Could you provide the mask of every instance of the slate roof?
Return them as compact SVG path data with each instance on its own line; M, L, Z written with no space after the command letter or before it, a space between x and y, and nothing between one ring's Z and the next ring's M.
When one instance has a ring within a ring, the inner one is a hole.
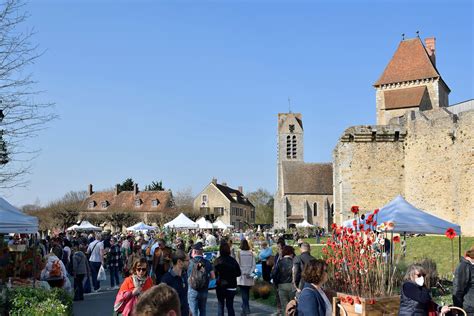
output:
M299 162L285 161L282 163L283 181L283 194L316 194L333 195L333 169L331 163L309 163Z
M428 93L426 86L418 86L420 87L407 88L394 90L390 90L384 91L385 105L385 109L399 109L403 108L416 107L420 106L424 95Z
M396 51L381 76L373 86L379 86L385 84L396 83L414 80L433 78L440 78L440 74L431 60L420 38L403 40L401 41Z
M255 207L253 205L240 191L221 184L214 184L227 198L228 200L232 202L236 202L243 205L247 205L253 207ZM237 200L233 197L236 196Z
M126 211L149 212L162 212L170 209L172 200L172 193L169 191L139 191L136 196L133 191L123 191L116 195L114 191L105 191L101 192L95 192L86 199L84 207L88 211ZM156 199L160 202L158 204L155 208L152 204L152 201ZM135 200L139 198L141 202L140 206L135 206ZM108 201L109 206L105 208L102 207L102 202ZM96 205L92 208L89 208L89 203L94 201Z

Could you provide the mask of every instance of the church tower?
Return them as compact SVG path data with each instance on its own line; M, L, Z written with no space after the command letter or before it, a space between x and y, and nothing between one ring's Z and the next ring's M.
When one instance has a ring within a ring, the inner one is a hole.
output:
M277 148L278 153L277 162L277 188L274 201L274 228L287 228L287 204L283 192L283 179L282 166L283 162L304 162L303 126L301 113L278 113L278 125Z

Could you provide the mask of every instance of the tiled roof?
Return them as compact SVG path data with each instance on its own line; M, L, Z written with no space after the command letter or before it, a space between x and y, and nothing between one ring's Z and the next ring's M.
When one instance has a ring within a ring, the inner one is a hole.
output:
M103 192L95 192L85 200L85 208L90 211L127 211L150 212L162 212L168 210L170 207L170 203L172 199L172 195L170 191L148 191L138 192L136 196L133 191L122 191L117 195L112 191L107 191ZM102 208L102 202L107 201L110 205L106 208ZM88 208L90 202L95 201L95 208ZM155 208L152 204L152 201L157 199L159 202ZM140 199L141 203L140 206L136 206L135 203L136 199Z
M381 76L373 86L379 86L385 84L402 82L421 79L434 78L439 78L440 75L430 59L424 46L419 38L418 38L401 41L395 53Z
M420 87L407 88L394 90L390 90L384 91L385 105L385 109L396 109L414 107L418 107L421 103L425 94L428 94L426 86L418 86Z
M234 202L236 202L240 204L251 206L253 207L253 205L240 191L221 184L215 184L216 187L227 197L229 201ZM236 199L234 197L235 195Z
M308 163L300 162L284 161L282 166L283 178L283 186L284 194L318 194L333 195L333 171L331 163Z

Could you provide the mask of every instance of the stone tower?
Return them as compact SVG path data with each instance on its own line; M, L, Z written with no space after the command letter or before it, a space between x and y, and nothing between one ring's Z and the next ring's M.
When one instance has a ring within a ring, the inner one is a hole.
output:
M277 188L274 201L274 228L287 228L287 210L285 198L283 196L283 182L282 163L287 161L296 162L304 162L304 153L303 130L302 115L299 113L278 113L278 125L277 148L278 152L277 163Z
M423 111L449 106L448 96L450 92L449 88L441 77L436 67L435 48L435 38L426 38L424 46L420 38L414 38L401 41L396 51L381 76L374 85L376 92L377 125L385 125L389 124L392 118L399 117L410 111Z

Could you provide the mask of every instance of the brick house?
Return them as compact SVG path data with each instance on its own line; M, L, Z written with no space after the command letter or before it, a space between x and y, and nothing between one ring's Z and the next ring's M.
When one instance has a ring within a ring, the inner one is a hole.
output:
M218 184L217 179L213 179L196 197L194 200L193 207L196 212L212 221L219 219L227 225L233 225L236 230L244 229L249 225L253 225L255 222L255 208L254 206L243 193L243 189L240 185L237 189L229 188L226 183Z

